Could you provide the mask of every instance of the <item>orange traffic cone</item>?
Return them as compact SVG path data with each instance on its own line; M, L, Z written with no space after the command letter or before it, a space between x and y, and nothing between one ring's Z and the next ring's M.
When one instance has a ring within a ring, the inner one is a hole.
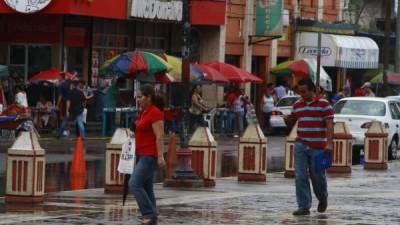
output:
M70 180L71 188L72 190L81 189L85 188L86 180L86 163L83 148L83 142L81 137L78 137L77 139L74 153L71 167L70 172Z

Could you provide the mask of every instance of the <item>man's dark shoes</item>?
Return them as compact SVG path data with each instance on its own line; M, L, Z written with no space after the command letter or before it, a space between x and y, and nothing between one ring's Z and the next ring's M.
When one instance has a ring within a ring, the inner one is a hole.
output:
M293 213L294 216L297 216L310 215L310 210L308 209L300 208L295 211Z
M328 203L327 200L327 199L320 201L318 205L317 211L321 213L325 212L327 208Z

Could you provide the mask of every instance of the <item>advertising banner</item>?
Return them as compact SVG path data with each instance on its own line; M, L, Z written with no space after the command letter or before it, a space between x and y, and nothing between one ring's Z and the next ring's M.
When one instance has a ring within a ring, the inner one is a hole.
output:
M283 0L257 0L256 9L256 36L281 36L283 32Z

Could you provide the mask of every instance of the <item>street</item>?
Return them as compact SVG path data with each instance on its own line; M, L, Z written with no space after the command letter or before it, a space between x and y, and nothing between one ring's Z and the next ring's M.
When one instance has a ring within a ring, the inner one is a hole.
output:
M398 188L400 184L400 162L393 162L389 164L390 170L381 172L365 171L359 166L353 166L353 174L344 176L329 175L329 204L327 212L322 214L316 212L316 204L315 201L310 216L295 217L290 214L296 208L293 179L283 178L283 174L278 172L268 174L266 184L246 183L238 183L235 178L229 178L217 179L215 188L187 189L178 189L164 188L158 183L155 190L160 210L159 224L262 224L322 224L326 225L337 224L400 224L399 200L400 192ZM139 224L137 206L131 195L126 206L122 206L120 195L103 194L103 188L78 191L50 193L44 204L32 207L27 205L16 205L0 203L0 224L55 224L59 225L76 224Z

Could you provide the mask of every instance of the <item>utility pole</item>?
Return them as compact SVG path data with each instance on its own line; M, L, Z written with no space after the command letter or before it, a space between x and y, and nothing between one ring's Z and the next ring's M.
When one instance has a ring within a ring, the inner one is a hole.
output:
M395 69L398 74L400 71L400 0L397 0L397 7L396 24L396 39L395 56Z
M390 43L391 25L392 0L385 0L385 30L384 49L384 75L383 80L385 84L386 80L386 75L385 73L389 66L390 55L391 51Z
M163 186L172 187L202 187L203 183L201 179L196 175L190 165L191 151L188 147L189 137L189 110L190 76L190 34L191 30L190 17L190 6L189 4L190 0L183 0L183 9L182 22L183 26L182 43L182 81L183 85L182 102L182 120L180 126L179 139L180 137L180 148L177 152L178 160L178 164L172 177L172 179L166 179Z

